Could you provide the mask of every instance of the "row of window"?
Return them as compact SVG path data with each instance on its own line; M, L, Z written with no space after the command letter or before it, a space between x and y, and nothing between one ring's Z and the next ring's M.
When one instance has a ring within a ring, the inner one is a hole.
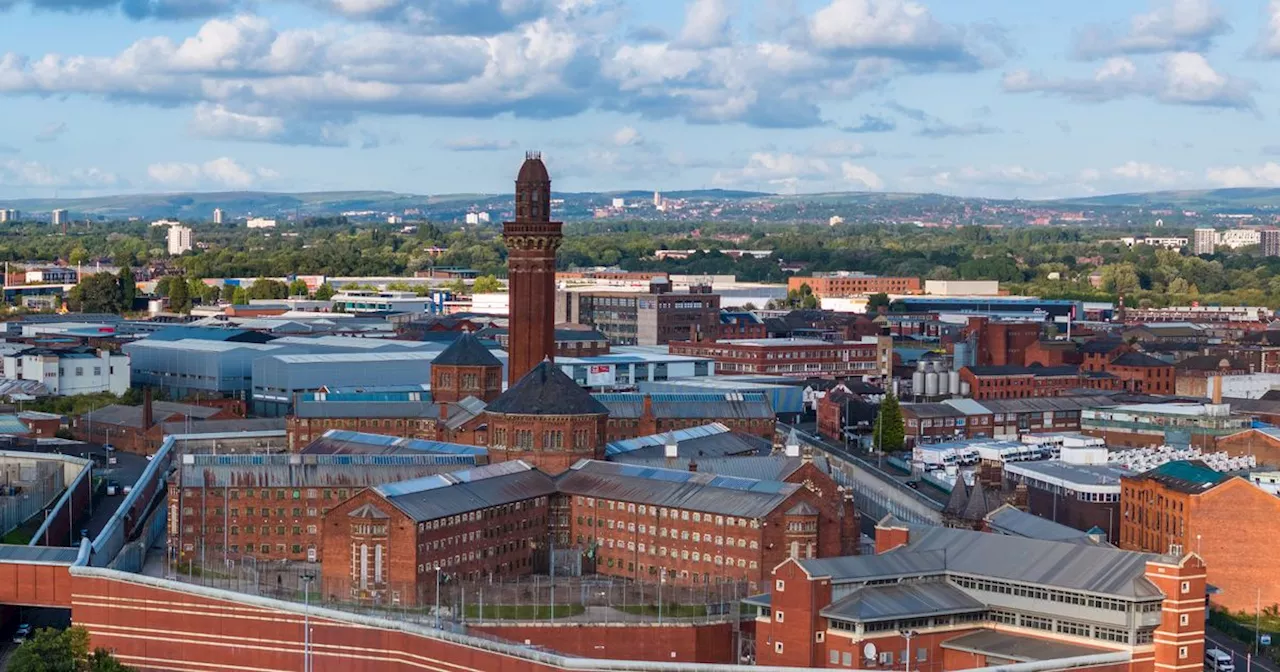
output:
M348 497L350 491L346 488L330 489L318 489L314 488L302 489L272 489L264 488L260 489L248 488L243 490L231 489L225 493L228 498L232 500L259 498L265 500L273 499L280 500L292 499L297 500L302 499L305 491L305 499L314 499L318 498L344 500ZM193 488L186 488L184 497L197 498L201 491ZM216 496L216 490L211 490L210 496Z
M1026 586L987 579L978 579L960 576L952 579L956 585L962 588L998 594L1003 594L1114 611L1127 611L1135 607L1139 612L1160 611L1161 601L1141 603L1133 603L1117 599L1098 597L1082 593Z
M676 519L698 523L704 522L722 526L731 526L759 528L759 519L738 518L733 516L714 515L683 509L671 508L602 499L599 505L602 509L606 507L611 511L623 511L640 515L650 515L656 518L665 518ZM575 497L575 505L593 508L598 506L595 497L585 497L580 495Z
M467 522L476 522L516 514L520 512L532 509L536 510L547 505L547 496L538 497L502 505L477 509L459 514L418 523L418 532L448 528Z
M262 506L259 510L254 507L245 507L245 517L249 518L259 515L264 518L272 516L272 508ZM326 514L329 508L322 508L309 507L305 509L307 517L313 517ZM212 518L219 519L223 518L223 507L216 507L211 510ZM273 512L277 518L285 518L287 509L283 507L276 507ZM297 518L302 516L304 509L300 507L291 508L292 517ZM230 508L228 512L230 518L235 519L240 516L240 508ZM196 515L194 507L185 507L181 510L184 516ZM206 510L206 516L210 515L210 510Z

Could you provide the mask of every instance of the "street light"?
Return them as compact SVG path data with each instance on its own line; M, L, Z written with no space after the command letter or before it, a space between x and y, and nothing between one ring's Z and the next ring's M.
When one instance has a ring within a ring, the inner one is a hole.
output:
M309 623L309 590L311 583L315 578L314 574L307 573L300 576L304 584L304 672L312 672L311 646L311 629Z
M910 668L912 656L911 641L913 637L917 636L918 632L910 630L903 630L898 632L906 641L905 664L905 672L910 672Z

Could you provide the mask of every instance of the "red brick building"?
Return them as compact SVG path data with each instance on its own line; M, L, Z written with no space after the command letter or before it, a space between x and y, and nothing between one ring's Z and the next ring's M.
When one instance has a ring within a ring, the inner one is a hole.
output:
M582 459L603 459L607 433L608 409L579 386L548 359L539 364L485 408L484 420L487 424L490 458L492 462L523 460L550 474L560 473Z
M502 363L470 333L464 332L431 362L431 400L435 402L456 403L471 396L487 403L497 398L502 393Z
M1105 364L1102 370L1116 378L1121 389L1138 394L1171 395L1175 393L1175 370L1172 364L1143 353L1129 352L1118 355Z
M940 527L910 527L888 519L876 528L877 556L823 559L788 559L773 570L767 595L745 601L757 607L756 646L758 665L840 669L909 669L930 672L999 665L1030 656L1050 670L1059 658L1063 666L1122 672L1151 672L1168 669L1199 670L1204 658L1205 566L1199 557L1142 554L1079 543L1049 541ZM1065 661L1090 655L1089 663Z
M847 297L878 293L895 294L919 294L922 290L921 279L914 277L883 277L851 272L837 272L812 276L793 276L788 279L788 291L801 291L802 286L807 285L816 297Z
M713 423L720 423L735 431L771 439L774 437L777 417L767 395L760 393L717 394L713 393L668 394L664 393L598 393L592 396L608 409L607 438L609 442L650 435Z
M182 455L169 481L169 541L171 550L183 561L203 558L205 562L225 557L238 562L249 556L260 562L278 560L319 562L320 530L324 515L333 507L369 487L469 468L477 463L475 454L447 450L443 445L434 453L402 454L392 461L378 455Z
M1083 362L1083 355L1079 352L1077 344L1071 341L1052 341L1038 340L1026 347L1022 363L1026 366L1040 365L1046 367L1053 367L1069 365L1080 366Z
M597 330L579 325L563 324L554 328L555 352L556 357L590 357L609 354L611 346L607 337ZM491 327L480 332L477 336L492 339L505 349L509 348L510 338L509 329L496 327Z
M961 336L975 344L973 363L978 366L992 366L1023 365L1027 348L1039 342L1041 331L1041 322L992 322L988 317L970 317L968 323Z
M1280 568L1280 561L1263 540L1280 536L1280 499L1240 477L1220 473L1197 461L1175 461L1138 475L1122 479L1121 503L1123 512L1120 539L1120 548L1150 552L1162 552L1176 546L1203 556L1208 567L1208 582L1219 590L1210 599L1221 608L1252 613L1260 602L1263 607L1280 603L1280 585L1273 579Z
M966 366L960 370L961 381L969 385L972 398L979 401L987 399L1015 399L1046 396L1058 396L1087 385L1078 368L1071 366L1051 367L1006 365L994 366Z
M463 443L484 443L472 437L462 441L466 433L457 430L481 417L485 404L479 399L464 399L455 403L435 403L428 392L406 394L396 400L375 400L356 394L311 393L302 395L295 400L293 413L285 419L289 450L298 451L331 430L339 430L376 433L399 437L429 440L448 440Z
M760 317L749 311L733 311L721 310L719 317L720 325L718 335L718 339L749 339L764 338L768 336L766 327L764 322Z
M557 479L557 487L565 505L568 525L558 542L587 550L595 565L588 571L642 581L665 581L685 585L745 581L753 589L763 585L770 568L787 557L812 558L846 555L857 551L858 517L851 500L846 498L831 477L808 462L785 476L786 481L772 481L590 460L578 464Z
M204 421L237 419L243 416L242 406L230 406L223 408L194 404L167 402L152 402L149 397L142 406L109 405L84 414L72 420L71 431L77 440L113 445L120 450L140 454L152 454L159 448L165 436L164 424L189 421L193 424L192 431L198 431L198 424Z
M555 284L555 256L563 238L561 223L551 221L551 180L539 153L529 153L517 176L515 200L515 221L503 223L503 236L508 252L511 345L508 349L508 382L512 386L542 361L554 359L555 349L553 310L556 301Z
M672 342L669 346L671 354L705 357L716 360L716 372L722 374L782 375L786 376L836 378L855 377L878 377L887 375L891 366L891 354L892 344L889 338L869 336L856 341L832 342L809 338L726 340L697 342Z

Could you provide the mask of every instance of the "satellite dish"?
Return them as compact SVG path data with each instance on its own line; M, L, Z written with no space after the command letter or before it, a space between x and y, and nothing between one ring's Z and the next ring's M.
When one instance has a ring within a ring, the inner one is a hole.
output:
M864 658L868 660L876 660L877 649L874 643L868 643L863 647Z

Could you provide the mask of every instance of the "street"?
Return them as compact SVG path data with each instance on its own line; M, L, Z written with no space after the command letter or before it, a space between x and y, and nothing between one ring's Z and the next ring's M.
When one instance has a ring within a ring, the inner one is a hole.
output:
M1231 653L1237 672L1252 672L1247 668L1259 669L1268 672L1280 672L1274 664L1256 659L1250 660L1247 655L1251 648L1249 644L1232 639L1220 632L1206 625L1206 649L1215 648Z

